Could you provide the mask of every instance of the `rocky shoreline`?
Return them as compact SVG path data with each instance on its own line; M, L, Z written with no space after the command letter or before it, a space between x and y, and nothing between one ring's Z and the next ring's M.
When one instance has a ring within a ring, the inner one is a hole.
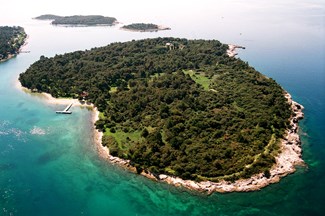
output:
M281 152L276 157L276 162L271 169L269 179L263 173L257 174L247 179L242 179L232 182L222 180L219 182L204 181L200 182L189 180L184 180L178 177L169 176L164 174L154 175L147 171L142 171L141 175L153 180L170 184L175 186L209 194L216 192L224 193L229 192L242 192L258 190L270 184L278 182L283 177L296 171L296 166L304 166L305 164L301 157L302 156L301 143L298 131L299 128L298 123L304 116L302 110L305 108L297 102L293 101L290 94L286 93L285 95L291 107L293 114L290 119L290 128L287 129L284 137L281 142L280 147ZM121 166L132 172L136 173L136 168L131 165L129 160L126 160L110 155L107 147L102 146L102 139L103 133L97 130L94 125L94 143L96 144L96 148L100 156L111 163ZM43 96L47 103L56 104L66 104L73 103L78 106L88 106L93 108L92 121L94 124L99 118L99 111L91 104L80 104L78 100L74 99L61 99L53 98L50 94L42 93L37 95ZM17 83L17 87L30 93L31 91L21 86L19 81Z
M224 193L229 192L242 192L258 190L270 184L278 182L283 177L296 171L296 166L305 166L305 164L301 157L302 156L301 143L298 131L299 128L298 123L304 116L302 110L305 108L297 102L293 101L290 94L286 93L285 95L291 107L293 114L290 119L290 128L288 128L284 137L281 142L280 149L281 151L276 158L276 162L271 169L269 179L263 173L257 174L248 179L241 179L234 182L231 182L223 180L219 182L215 182L207 181L197 182L190 180L184 180L178 177L169 176L164 174L161 174L157 176L147 171L142 171L141 175L153 180L170 184L175 186L209 194L216 192ZM97 150L100 156L111 163L116 164L127 169L128 170L136 173L136 168L131 165L129 160L126 160L110 155L107 147L102 146L102 139L103 133L97 130L94 125L94 142L96 145ZM88 106L93 108L92 121L94 124L99 118L99 111L91 104L80 104L78 100L74 99L60 99L54 98L50 95L45 93L37 94L43 97L47 103L56 104L66 104L73 103L78 106ZM17 87L30 93L31 91L21 86L19 81L16 83Z
M262 173L255 175L248 179L241 179L234 182L230 182L223 180L217 183L209 181L196 182L191 180L184 180L178 177L169 176L164 174L158 176L146 171L144 171L140 174L156 181L165 182L169 184L186 188L192 190L209 193L218 192L224 193L227 192L238 192L258 190L272 183L279 182L282 177L295 172L297 164L298 165L304 166L305 164L301 157L302 156L301 143L298 131L299 128L298 123L304 116L302 111L304 107L298 103L292 100L290 93L285 93L286 98L291 107L293 114L290 119L290 128L287 129L284 137L281 142L280 147L281 152L276 157L276 162L270 171L270 175L268 178ZM96 144L96 147L101 157L113 163L126 168L132 172L136 172L136 168L130 165L130 161L115 157L110 155L107 147L102 146L101 140L104 133L97 131L94 125L94 140ZM43 93L42 96L46 98L48 103L61 104L74 103L79 106L88 106L94 108L92 120L94 124L99 118L99 111L91 104L81 104L78 100L72 99L57 99L48 94ZM245 48L237 45L228 45L229 47L227 54L232 57L236 55L235 48ZM20 83L17 79L17 87L24 90Z
M163 174L156 176L149 172L144 171L140 174L146 177L160 182L164 182L172 185L210 194L214 192L226 193L227 192L245 192L258 190L270 184L279 182L281 178L296 171L296 166L304 166L305 164L301 157L302 157L301 143L298 131L298 121L302 119L304 115L302 111L305 108L297 102L293 101L290 94L286 92L285 96L290 104L294 114L290 117L290 128L288 128L280 146L281 151L276 158L276 162L271 169L269 179L263 173L257 174L248 179L241 179L234 182L230 182L223 180L217 183L209 181L196 182L191 180L184 180L178 177L174 177ZM101 145L101 141L102 133L96 130L95 131L95 142L100 155L105 159L113 163L123 167L133 172L136 172L136 168L130 165L130 161L109 155L109 149ZM93 119L94 123L98 118L98 112Z

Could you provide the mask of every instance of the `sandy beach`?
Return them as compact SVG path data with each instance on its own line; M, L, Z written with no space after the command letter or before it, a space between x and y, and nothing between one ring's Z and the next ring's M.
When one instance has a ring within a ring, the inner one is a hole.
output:
M19 49L17 52L18 53L13 54L9 54L7 58L3 59L0 60L0 63L7 61L15 57L20 53L24 51L22 50L26 45L27 47L28 42L27 41L29 37L29 36L28 34L24 40L24 43L23 44Z
M90 107L94 105L90 104L81 104L79 100L78 99L66 98L55 98L51 95L47 93L35 93L30 90L30 89L23 87L17 78L16 82L15 83L16 88L21 90L26 93L34 95L36 97L40 98L45 102L49 104L66 105L73 103L73 106L88 106Z
M109 151L108 149L103 147L102 144L101 140L102 140L103 133L99 131L95 128L95 123L99 118L99 112L96 107L92 104L85 103L81 103L78 99L68 98L55 98L51 95L47 93L33 93L30 89L23 87L17 77L15 84L16 88L26 93L34 95L34 96L39 98L43 101L48 104L59 105L68 105L72 103L73 103L73 106L86 107L91 108L92 112L91 117L94 127L93 129L94 137L94 142L98 151L99 155L103 158L107 158L109 155Z
M7 61L12 58L16 56L17 54L12 55L11 53L9 56L8 54L8 57L4 59L2 59L1 58L0 63Z

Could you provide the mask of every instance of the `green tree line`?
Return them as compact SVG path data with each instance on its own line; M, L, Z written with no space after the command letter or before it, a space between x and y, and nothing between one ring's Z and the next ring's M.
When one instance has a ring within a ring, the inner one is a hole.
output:
M23 45L26 37L27 36L23 28L18 26L17 27L1 26L0 27L0 60L6 59L10 55L18 54L17 53L22 45Z
M54 25L103 25L112 25L117 21L116 18L112 17L107 17L99 15L84 15L64 16L60 16L49 14L45 14L47 15L42 15L35 18L35 19L44 20L53 20L51 23Z
M228 47L216 40L191 40L175 38L157 38L119 43L113 43L104 47L64 54L49 58L43 56L24 73L19 78L23 86L43 92L47 92L57 97L85 98L96 105L101 113L101 117L96 123L96 127L104 132L102 143L109 148L112 155L131 160L138 171L148 170L155 174L169 174L188 179L217 181L223 178L230 180L248 177L256 173L264 172L267 174L275 161L274 157L278 151L278 142L288 125L288 120L292 112L283 94L283 90L273 79L265 77L240 59L227 57L226 51Z
M159 29L158 25L150 23L149 24L145 23L132 23L134 24L124 25L122 28L130 30L141 31L148 31L159 30Z

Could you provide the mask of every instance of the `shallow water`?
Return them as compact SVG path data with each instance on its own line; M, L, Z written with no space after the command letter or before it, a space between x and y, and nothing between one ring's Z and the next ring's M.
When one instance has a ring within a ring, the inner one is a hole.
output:
M153 20L170 26L173 30L154 33L140 33L121 31L116 27L100 27L76 28L54 27L45 22L28 19L11 20L7 24L0 20L1 25L10 24L23 26L29 35L28 45L23 48L31 53L22 53L15 58L0 64L0 215L322 215L325 211L324 202L325 182L324 121L325 76L324 1L291 1L270 3L252 0L244 3L237 1L214 3L216 7L201 6L195 9L195 4L184 7L190 12L200 11L195 18L185 11L181 19L174 19L179 16L178 10L172 10L168 15L158 11ZM152 181L109 164L99 157L93 144L91 114L87 109L72 107L73 115L56 115L54 111L63 107L47 104L40 98L34 95L27 94L16 87L17 77L42 55L48 56L78 50L83 50L117 41L123 41L160 36L170 36L202 39L218 39L224 43L234 43L246 46L246 50L240 50L239 57L248 62L261 72L274 79L290 92L295 100L305 106L305 119L300 123L303 147L303 157L309 168L298 168L296 173L285 178L279 184L274 184L256 192L245 193L215 194L207 196ZM127 14L120 14L121 19L127 19ZM146 18L145 11L142 16Z

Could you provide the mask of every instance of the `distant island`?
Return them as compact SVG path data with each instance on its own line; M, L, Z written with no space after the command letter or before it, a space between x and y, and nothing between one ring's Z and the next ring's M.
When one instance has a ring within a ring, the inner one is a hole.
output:
M55 97L69 97L93 103L100 112L96 127L102 133L101 142L109 160L154 179L197 190L210 192L217 191L223 192L256 190L269 184L294 171L297 164L303 164L301 157L300 140L297 131L297 121L303 117L302 106L291 100L290 96L272 79L266 77L242 60L229 56L230 46L215 40L191 40L175 38L157 38L119 43L113 43L107 46L84 51L78 51L48 58L43 56L18 77L22 86L41 92L49 93Z
M42 20L53 20L50 24L57 25L78 26L89 26L106 25L110 25L108 26L114 25L117 21L117 19L113 17L106 17L99 15L90 15L84 16L80 15L68 16L60 16L49 14L45 14L47 15L43 15L36 17L35 18L35 19Z
M18 26L13 27L5 26L0 26L0 62L4 61L18 54L21 47L25 42L27 35L22 27Z
M43 20L54 20L58 18L62 18L62 16L60 16L49 14L44 14L46 15L42 15L34 18L34 19Z
M170 30L170 28L168 27L163 27L155 24L149 23L150 24L142 23L132 23L134 24L125 25L121 27L121 29L133 31L146 32L152 32L162 30Z

